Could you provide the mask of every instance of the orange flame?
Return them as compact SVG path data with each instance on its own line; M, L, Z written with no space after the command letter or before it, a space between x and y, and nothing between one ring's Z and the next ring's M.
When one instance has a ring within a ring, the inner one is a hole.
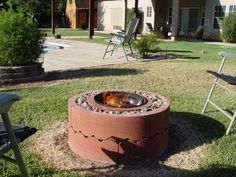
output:
M129 94L125 94L121 92L104 92L103 95L103 103L107 106L118 108L121 108L122 106L127 100L129 96Z

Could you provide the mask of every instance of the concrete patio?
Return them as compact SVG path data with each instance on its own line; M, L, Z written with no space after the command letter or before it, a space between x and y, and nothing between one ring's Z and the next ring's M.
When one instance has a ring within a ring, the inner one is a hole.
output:
M125 57L121 47L120 47L116 53L115 51L112 57L108 52L105 59L103 59L104 52L106 47L106 45L91 43L72 40L57 39L50 37L46 39L45 43L51 45L57 46L61 46L64 48L62 49L53 49L48 51L44 56L44 67L46 72L54 71L73 70L77 69L84 68L99 66L109 65L113 64L128 63ZM135 60L131 57L129 57L130 61L129 62L134 62Z

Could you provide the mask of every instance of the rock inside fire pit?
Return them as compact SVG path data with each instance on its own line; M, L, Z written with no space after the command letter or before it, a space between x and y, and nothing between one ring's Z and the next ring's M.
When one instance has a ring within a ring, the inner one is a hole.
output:
M114 91L96 91L77 95L69 99L68 106L68 121L69 129L68 142L72 151L84 158L101 162L116 163L128 163L133 160L140 159L151 158L160 155L166 148L168 141L169 115L169 103L166 98L157 94L142 91L126 90L116 90Z

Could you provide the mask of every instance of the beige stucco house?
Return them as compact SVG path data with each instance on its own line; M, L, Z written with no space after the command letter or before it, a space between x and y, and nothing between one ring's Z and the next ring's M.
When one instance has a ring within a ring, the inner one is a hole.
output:
M236 12L236 0L138 0L138 6L141 11L143 11L144 17L143 19L144 23L143 32L147 32L147 28L145 24L150 22L155 29L161 26L168 26L171 31L171 38L174 39L178 36L187 36L191 32L196 32L199 26L203 26L203 39L218 39L220 32L220 28L223 18L230 12ZM110 31L118 29L124 29L125 19L125 0L98 0L97 17L98 27L106 31ZM127 8L134 8L135 0L127 0Z

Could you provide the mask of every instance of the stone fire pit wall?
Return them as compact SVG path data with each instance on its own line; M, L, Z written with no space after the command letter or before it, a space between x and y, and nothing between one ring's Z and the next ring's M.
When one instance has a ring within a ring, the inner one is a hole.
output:
M118 113L114 113L107 111L94 111L99 105L94 100L94 95L88 96L86 103L94 109L94 110L87 109L82 106L78 105L76 100L84 94L80 94L70 98L68 102L68 127L69 131L68 136L68 143L72 151L81 157L87 159L114 164L115 163L128 163L137 159L141 159L152 158L160 155L166 148L168 141L169 117L169 102L165 97L155 94L162 102L161 106L155 109L147 111L136 111L138 110L142 110L151 105L153 101L147 97L147 103L141 106L134 108L134 113L119 113L123 108L116 108L119 109Z

